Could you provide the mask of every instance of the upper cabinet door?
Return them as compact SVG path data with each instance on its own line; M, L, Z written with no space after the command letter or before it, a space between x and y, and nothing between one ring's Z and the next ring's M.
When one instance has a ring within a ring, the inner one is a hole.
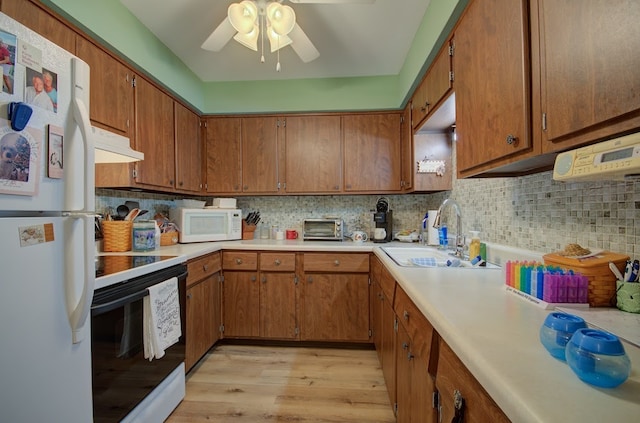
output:
M459 175L464 176L473 174L475 167L522 152L529 152L532 147L530 132L530 83L527 12L524 6L528 1L498 0L471 0L455 31L455 41L454 60L457 140L457 163Z
M286 118L285 163L286 193L317 193L340 192L342 185L341 135L340 116L290 116Z
M433 63L432 63L423 80L416 90L412 100L412 116L413 128L417 129L422 126L427 116L431 114L439 107L441 101L453 86L452 75L452 67L451 54L452 44L449 40L441 49Z
M197 114L194 113L179 103L175 102L175 128L176 180L176 189L195 192L199 192L202 187L202 170L203 164L202 145L200 135L200 120Z
M401 134L400 122L401 118L399 113L389 113L385 114L375 114L347 115L343 117L344 175L344 192L371 192L386 192L401 191L401 150L400 146Z
M242 119L241 137L242 141L242 191L246 193L278 193L278 119L274 117L251 117Z
M90 116L92 121L96 122L109 129L128 137L133 138L133 102L132 73L130 69L125 66L101 49L85 39L78 37L77 44L77 55L90 66Z
M0 3L0 10L4 13L38 33L56 44L71 53L76 55L76 33L64 23L36 4L29 1L21 0L2 0Z
M242 191L241 166L241 118L232 118L222 117L220 118L207 118L206 123L206 135L205 139L206 157L206 190L210 193L238 193Z
M532 18L539 18L538 25L533 25L533 46L539 39L540 59L540 111L535 110L534 117L539 123L533 128L542 129L543 151L555 151L638 128L640 123L640 26L637 21L640 16L640 2L635 0L590 1L551 0L532 1ZM534 88L538 81L534 79Z
M174 132L174 100L143 78L137 77L136 82L135 97L136 119L136 131L135 144L137 149L145 154L145 160L134 163L137 169L136 182L142 184L175 189L175 155Z

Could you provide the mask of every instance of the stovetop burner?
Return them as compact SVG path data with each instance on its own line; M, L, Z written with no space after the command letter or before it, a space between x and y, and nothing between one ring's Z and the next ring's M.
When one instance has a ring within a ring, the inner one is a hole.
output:
M124 271L176 257L174 256L161 256L139 255L134 255L132 256L97 256L95 274L96 278L113 274L119 272Z

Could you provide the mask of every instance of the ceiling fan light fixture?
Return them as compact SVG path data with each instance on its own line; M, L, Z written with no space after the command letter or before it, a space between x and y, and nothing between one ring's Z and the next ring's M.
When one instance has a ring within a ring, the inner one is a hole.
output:
M279 35L286 35L290 33L295 25L296 21L296 16L294 10L289 6L281 4L277 2L270 2L266 10L266 15L269 22L274 31Z
M231 23L235 30L243 34L248 34L254 29L258 15L258 10L255 3L253 1L245 0L240 3L234 3L229 6L228 11L228 16Z

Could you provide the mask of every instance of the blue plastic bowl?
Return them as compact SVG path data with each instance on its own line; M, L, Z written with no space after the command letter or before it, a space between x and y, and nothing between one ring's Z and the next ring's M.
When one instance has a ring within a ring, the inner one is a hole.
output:
M557 312L552 312L546 318L540 329L540 340L543 345L553 357L565 361L565 348L567 344L576 330L587 327L586 322L581 318L577 316L569 314Z
M608 332L600 330L586 328L577 330L566 345L566 360L570 367L581 380L592 385L605 388L612 388L621 384L630 376L631 364L622 344L618 337Z

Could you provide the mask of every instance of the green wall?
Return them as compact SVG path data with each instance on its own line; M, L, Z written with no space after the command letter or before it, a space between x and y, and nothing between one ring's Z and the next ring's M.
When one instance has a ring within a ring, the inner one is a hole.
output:
M306 79L275 81L226 82L203 82L191 71L126 9L119 0L41 0L112 48L143 71L150 75L172 92L204 114L258 113L306 111L351 111L400 109L406 104L406 100L433 59L468 0L430 0L424 19L411 46L409 54L399 74L394 76L346 78Z

